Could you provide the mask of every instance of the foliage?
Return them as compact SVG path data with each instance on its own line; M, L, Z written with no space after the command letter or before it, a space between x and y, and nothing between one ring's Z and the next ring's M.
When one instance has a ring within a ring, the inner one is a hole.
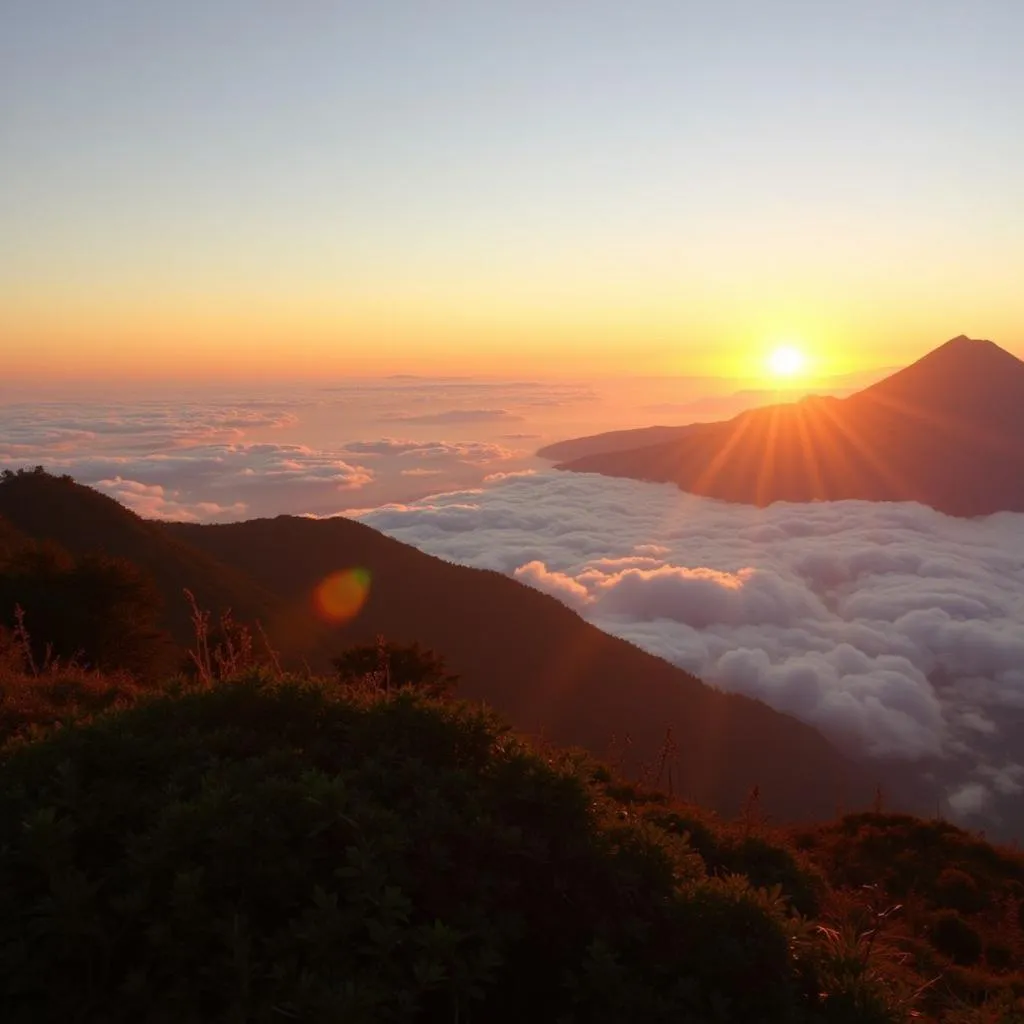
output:
M983 946L981 938L976 930L955 911L943 910L934 916L931 932L932 941L936 948L947 955L958 964L967 965L977 963L981 957Z
M151 671L166 652L166 638L157 626L161 603L151 580L131 563L94 554L73 558L55 545L30 543L7 555L0 564L0 627L23 628L26 641L25 652L33 669L55 660L101 671L125 670L140 675Z
M233 632L207 637L211 673L154 684L57 663L33 675L14 636L0 643L0 739L15 739L0 754L0 983L6 1021L517 1021L533 1017L568 1024L634 1021L889 1024L911 1021L1022 1022L1021 856L942 822L876 812L848 816L828 825L781 830L748 813L735 823L618 777L578 752L530 748L479 707L427 697L410 676L392 688L284 677L277 666L241 657L253 645ZM444 664L429 651L421 681ZM906 850L917 855L918 874L906 870ZM365 647L346 662L358 667Z
M645 823L623 819L577 760L549 760L532 753L483 711L458 704L435 704L405 693L377 697L258 677L148 702L10 751L0 782L0 979L7 992L5 1020L522 1020L544 1006L546 1020L785 1020L797 1009L782 904L732 880L705 879L699 860L683 843Z
M822 877L803 855L789 847L781 836L756 835L739 826L711 828L697 817L681 815L677 809L654 812L652 818L662 827L687 837L703 858L710 872L745 875L756 886L764 888L778 887L800 914L812 916L817 914L825 884Z
M411 688L428 695L438 697L450 695L456 687L458 677L448 672L443 657L430 650L421 648L418 643L398 644L386 641L381 636L375 645L353 646L331 662L341 682L350 684L369 681L378 688L385 690Z
M75 665L55 665L40 673L29 673L20 666L18 651L12 651L11 641L0 635L0 746L11 740L31 737L55 726L88 719L101 712L133 704L145 691L129 675L92 672Z

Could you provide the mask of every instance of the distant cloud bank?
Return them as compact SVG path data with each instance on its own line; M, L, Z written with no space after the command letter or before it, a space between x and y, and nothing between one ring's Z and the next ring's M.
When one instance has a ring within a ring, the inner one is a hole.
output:
M1014 722L1024 727L1024 515L1002 514L981 520L953 519L916 504L877 504L853 501L804 505L780 504L761 510L689 496L674 487L583 475L548 473L501 479L480 493L461 492L360 513L361 520L436 555L505 573L556 597L599 626L692 671L723 689L748 694L815 725L846 750L870 756L959 761L966 766L947 791L950 810L962 816L983 812L991 799L1024 794L1024 769L1012 756Z
M189 521L227 521L285 512L332 511L343 501L342 492L366 491L365 505L378 504L397 494L420 494L440 490L477 483L505 466L521 465L526 451L499 441L457 438L425 437L376 437L303 443L279 440L282 432L294 434L302 419L315 417L321 408L308 390L277 401L251 396L240 402L209 395L206 401L147 400L121 403L72 402L0 404L0 468L42 464L54 472L64 472L108 494L146 518ZM520 419L501 410L470 410L457 414L453 410L420 417L421 422L473 423L483 415L503 423ZM446 381L435 386L445 398L451 385ZM416 433L410 416L402 432ZM364 432L372 417L355 425Z
M421 414L398 413L382 416L381 420L401 423L427 425L441 424L503 423L520 422L525 418L504 409L452 409L438 412Z

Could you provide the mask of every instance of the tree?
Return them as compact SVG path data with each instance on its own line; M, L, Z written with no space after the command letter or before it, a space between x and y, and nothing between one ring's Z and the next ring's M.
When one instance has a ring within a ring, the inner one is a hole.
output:
M14 627L19 617L28 635L30 656L38 667L49 660L74 661L87 668L106 670L124 669L140 676L149 672L166 651L167 639L157 625L161 602L154 584L137 566L124 560L94 554L75 559L56 545L32 543L10 555L0 567L0 626Z
M385 641L383 637L378 637L377 644L352 647L331 661L342 683L351 683L370 679L381 689L411 688L431 696L447 696L454 692L459 677L448 672L443 657L428 649L421 648L418 642L403 645Z

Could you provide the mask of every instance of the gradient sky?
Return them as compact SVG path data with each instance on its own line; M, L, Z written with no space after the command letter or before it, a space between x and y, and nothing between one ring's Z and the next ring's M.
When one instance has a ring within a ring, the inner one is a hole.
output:
M399 371L751 373L774 343L797 338L823 372L905 362L961 331L1024 350L1024 61L1024 4L1014 0L711 0L704 2L397 0L4 0L0 52L0 342L6 374L292 374Z

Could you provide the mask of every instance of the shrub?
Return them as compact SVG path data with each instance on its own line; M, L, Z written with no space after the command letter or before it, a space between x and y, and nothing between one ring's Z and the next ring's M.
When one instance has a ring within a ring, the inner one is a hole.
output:
M821 894L825 886L824 878L809 865L802 862L797 852L786 846L782 838L772 839L764 836L751 834L740 828L723 826L714 829L699 814L660 809L648 814L651 819L667 830L686 837L705 862L709 872L720 874L734 874L746 876L755 887L769 889L777 886L797 911L806 916L814 916L819 912Z
M131 677L123 674L103 674L90 672L74 666L57 666L39 675L32 675L9 667L0 669L0 746L13 739L32 736L50 727L89 718L110 708L127 706L135 702L143 691Z
M932 942L937 949L961 965L973 965L981 958L983 947L982 940L977 931L955 911L947 910L936 914L933 920L931 930Z
M459 677L448 672L443 657L428 649L424 649L416 642L405 645L387 642L381 637L376 644L351 647L333 660L332 664L341 682L348 684L370 680L380 689L397 689L410 688L435 697L445 696L453 693Z
M988 966L995 970L1006 970L1012 968L1014 964L1014 950L1008 942L993 940L988 943L985 948L985 959Z
M745 875L758 887L778 886L796 909L805 916L815 916L819 912L821 891L824 887L823 879L807 866L800 863L794 853L779 842L772 842L763 837L751 835L734 837L719 846L717 857L710 866Z
M32 544L10 555L0 566L0 626L23 628L27 654L34 668L41 669L53 659L100 671L126 670L135 674L146 674L167 654L167 637L157 626L161 602L154 583L132 563L99 555L89 555L74 559L54 545Z
M388 697L256 677L152 700L12 750L0 776L0 979L6 1022L53 1021L463 1021L665 1022L794 1020L799 1005L780 903L741 880L704 878L685 843L619 809L571 758L542 758L512 738L484 711L404 693Z
M975 879L965 872L954 868L946 868L939 875L936 882L936 902L937 906L954 910L963 914L972 914L983 910L989 904L985 894L980 891Z

